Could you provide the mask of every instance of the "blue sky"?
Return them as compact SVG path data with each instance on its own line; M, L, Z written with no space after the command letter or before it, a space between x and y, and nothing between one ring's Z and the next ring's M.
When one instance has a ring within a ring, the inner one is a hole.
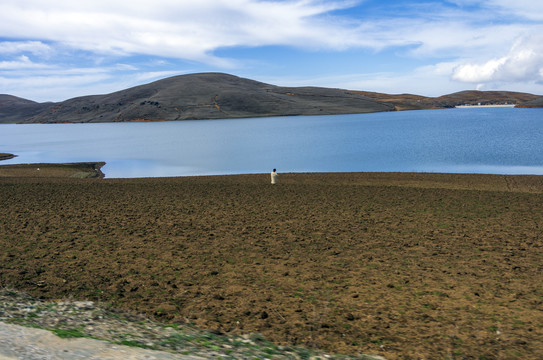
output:
M320 86L391 93L410 93L429 96L437 96L467 89L520 91L543 95L543 0L452 0L448 1L364 0L153 0L106 0L3 0L0 4L0 92L38 101L59 101L78 96L108 93L171 76L199 72L224 72L277 85L292 86Z

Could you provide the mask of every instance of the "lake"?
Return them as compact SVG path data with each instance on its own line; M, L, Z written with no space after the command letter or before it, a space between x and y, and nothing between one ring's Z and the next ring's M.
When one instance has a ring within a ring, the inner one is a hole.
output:
M487 108L471 108L463 109L429 110L331 116L307 116L171 122L24 125L0 124L0 151L19 155L0 164L63 162L107 162L102 171L110 178L266 173L276 167L279 172L434 172L512 174L543 174L543 109Z

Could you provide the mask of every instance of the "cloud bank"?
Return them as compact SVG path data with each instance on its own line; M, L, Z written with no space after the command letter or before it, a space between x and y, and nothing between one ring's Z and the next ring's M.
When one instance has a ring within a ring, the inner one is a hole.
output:
M274 77L273 71L285 65L276 65L266 58L252 61L251 55L238 55L237 50L275 48L279 51L286 48L314 55L298 71L306 73L305 78L295 78L301 83L337 87L346 84L372 87L360 89L390 92L418 91L423 94L435 93L440 86L445 92L466 86L509 87L527 91L543 91L543 12L543 2L530 0L461 0L410 2L395 0L384 2L353 0L169 0L142 1L101 0L85 1L3 0L0 4L0 91L40 99L52 96L51 87L57 88L53 101L76 95L108 92L165 76L196 70L240 72L257 80ZM329 54L358 66L359 72L344 72L331 66L316 67L320 54ZM385 72L381 65L386 52L389 68ZM278 79L278 83L292 83L292 77Z
M517 41L506 55L498 58L494 58L480 64L472 63L461 65L455 68L453 74L453 79L459 81L475 83L498 82L543 82L543 35L535 35L528 38L524 38Z
M3 37L33 39L57 43L72 48L109 55L147 54L206 62L223 66L227 65L224 59L213 57L213 51L221 47L277 45L304 46L322 46L330 48L343 48L352 45L351 37L346 37L345 28L335 22L318 19L320 15L352 5L349 1L305 1L202 0L194 1L181 1L167 0L147 1L135 0L130 2L110 0L73 1L5 0L0 5L0 33Z

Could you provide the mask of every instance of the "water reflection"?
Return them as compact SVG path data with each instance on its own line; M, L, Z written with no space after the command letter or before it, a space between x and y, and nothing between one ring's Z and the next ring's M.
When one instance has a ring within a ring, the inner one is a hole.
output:
M541 147L543 140L542 121L543 109L514 109L490 108L411 111L355 115L291 117L146 123L67 124L43 125L0 125L0 152L16 153L18 157L1 164L55 162L106 161L103 170L107 177L140 177L254 173L267 173L276 167L281 172L335 172L368 171L499 173L504 174L543 174L543 154Z

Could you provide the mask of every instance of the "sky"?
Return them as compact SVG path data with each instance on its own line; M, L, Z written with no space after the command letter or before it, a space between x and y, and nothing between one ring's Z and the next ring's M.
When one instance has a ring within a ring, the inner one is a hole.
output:
M281 86L318 86L380 92L392 94L407 93L429 96L437 96L464 90L502 90L526 92L543 95L543 0L451 0L447 1L365 0L112 0L2 0L0 4L0 94L8 94L40 102L60 101L79 96L109 93L176 75L203 72L222 72Z

